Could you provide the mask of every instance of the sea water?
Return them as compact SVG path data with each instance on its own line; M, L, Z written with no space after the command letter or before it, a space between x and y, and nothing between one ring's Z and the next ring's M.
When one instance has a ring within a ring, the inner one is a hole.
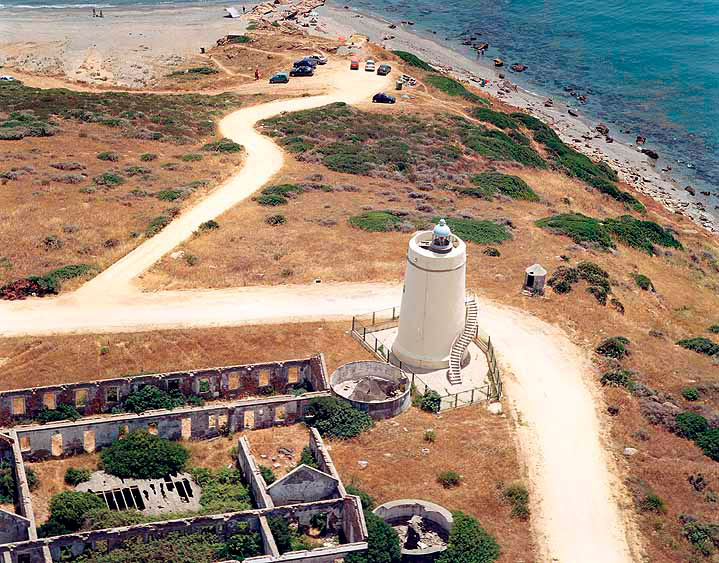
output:
M528 64L528 70L520 75L504 70L515 81L533 91L544 93L558 99L565 98L590 116L603 121L614 131L647 137L648 145L668 160L683 181L701 189L709 189L719 196L719 0L455 0L351 0L351 7L395 21L412 20L418 31L432 31L437 41L474 54L462 41L471 35L490 44L485 59L502 58L507 66L516 63ZM567 86L588 97L587 106L582 106L564 90ZM712 205L719 205L719 199L713 198Z

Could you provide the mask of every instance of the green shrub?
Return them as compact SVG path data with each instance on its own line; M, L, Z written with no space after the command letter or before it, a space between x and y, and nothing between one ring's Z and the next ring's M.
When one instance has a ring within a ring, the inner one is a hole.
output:
M251 530L248 523L240 522L235 528L234 532L220 549L217 555L218 558L224 560L233 560L242 561L247 558L264 555L262 539L259 533Z
M262 190L261 195L257 198L258 204L266 206L273 206L284 205L288 203L290 197L294 197L296 194L301 193L305 190L301 186L294 184L282 184L271 186Z
M607 357L618 359L621 359L630 355L630 351L628 348L630 341L626 337L620 336L615 337L611 337L604 340L599 344L595 350L597 354Z
M169 217L165 216L159 216L152 219L149 223L145 230L145 234L148 239L154 236L167 226L171 221Z
M528 166L538 168L546 168L546 162L529 146L517 141L505 133L494 130L490 130L480 126L467 126L462 131L462 141L465 146L473 150L482 156L491 160L515 162Z
M600 379L601 384L610 386L623 387L632 392L636 388L635 373L630 370L622 369L617 369L611 371L605 372Z
M501 252L496 248L492 247L487 247L483 252L484 255L492 257L499 257L501 256Z
M150 522L156 519L151 516L146 515L135 509L123 510L111 510L106 507L93 509L85 513L84 520L81 530L83 531L96 530L136 525Z
M522 484L516 483L504 489L503 496L512 506L511 515L522 520L528 520L530 515L529 500L529 493L526 487Z
M194 480L202 489L200 500L202 512L208 514L247 510L251 508L250 495L248 490L243 483L242 474L237 468L229 468L225 467L218 470L213 470L202 468L192 468L191 473Z
M276 215L268 216L265 221L268 224L272 226L277 226L285 224L287 220L285 216L281 214Z
M105 471L120 478L159 479L183 471L187 462L189 455L188 451L180 444L163 439L144 430L135 430L101 451L102 466Z
M477 188L463 188L459 190L459 193L487 199L491 198L498 192L513 199L518 199L532 201L539 201L537 194L529 187L525 181L516 176L507 175L495 172L486 172L472 177L471 181Z
M714 543L714 538L719 536L719 525L693 520L683 525L682 533L689 542L705 556L712 554L715 550Z
M311 418L306 422L315 427L324 436L341 439L352 438L371 428L373 424L371 417L366 413L353 407L348 403L332 397L323 397L311 400L306 410Z
M681 393L684 399L691 402L699 400L700 396L699 391L695 388L684 388Z
M142 153L144 154L140 155L140 160L144 162L148 162L155 161L157 158L157 154L151 153Z
M316 469L319 469L319 466L310 446L305 446L301 452L300 460L298 466L303 464Z
M280 554L288 552L307 548L300 539L296 531L290 528L288 521L281 516L270 516L267 520L271 531Z
M426 442L433 443L436 441L436 433L432 430L426 430L424 434L424 439Z
M400 563L402 557L399 537L394 529L382 519L366 509L364 514L368 532L368 548L366 552L356 553L352 553L345 557L346 563Z
M259 468L261 474L267 486L270 485L276 481L276 477L272 469L264 465L260 465Z
M666 513L666 509L664 501L660 497L653 493L648 493L641 499L639 503L639 507L642 512L653 512L658 514L662 514Z
M678 435L694 441L702 434L709 430L709 424L705 417L692 412L685 412L676 416L675 419L677 429L676 431Z
M202 148L202 150L213 152L228 153L238 153L244 150L243 146L231 140L231 139L224 138L219 141L205 144Z
M719 334L719 324L715 324L710 326L709 326L707 330L712 333L715 334Z
M71 532L79 531L82 526L87 513L93 510L106 508L105 502L92 492L86 492L66 491L55 495L51 498L49 508L50 512L50 516L49 520L59 526Z
M37 414L36 418L42 425L50 422L55 422L65 420L69 420L74 421L80 419L81 415L73 405L67 404L58 404L55 409L48 409L45 407Z
M387 211L368 211L359 215L350 217L349 222L354 227L371 232L382 232L393 231L401 224L402 220L398 217Z
M696 436L695 440L697 445L700 447L705 455L715 461L719 461L719 428L712 428Z
M604 222L608 231L614 235L619 241L627 245L644 251L648 254L653 255L657 253L654 245L679 249L683 248L680 242L669 232L654 222L637 220L630 216L626 215L615 219L608 219Z
M76 486L83 482L85 482L89 480L91 476L91 471L87 469L77 469L70 466L66 471L64 478L65 483L72 486Z
M199 226L199 230L202 231L207 231L219 229L219 224L217 221L213 220L209 220L205 222L204 222Z
M346 485L346 492L351 495L354 495L359 497L361 501L362 507L364 511L371 511L375 508L376 502L374 498L366 492L362 491L353 485Z
M615 246L603 222L599 220L577 213L565 213L542 219L536 222L537 226L548 230L557 234L561 234L570 237L576 244L586 243L590 243L597 246L602 249L614 248Z
M191 154L186 154L181 156L180 159L185 162L192 162L201 161L203 157L201 154L193 153L189 153Z
M117 162L120 158L118 154L114 152L109 151L105 151L97 154L97 158L104 161Z
M481 244L500 244L505 241L511 239L511 236L504 226L492 221L455 218L447 218L446 221L454 234L466 242L473 242ZM432 222L438 222L440 217L435 217Z
M261 205L266 206L276 206L283 205L287 204L288 200L282 196L276 195L261 195L257 198L257 202Z
M645 291L656 291L650 278L644 275L640 274L632 274L632 277L639 288Z
M437 558L436 563L490 563L499 558L500 548L494 537L485 531L477 520L461 512L453 512L454 523L450 533L447 549Z
M420 408L427 412L437 413L440 411L441 403L441 399L439 394L435 391L430 389L425 392L422 396L420 403Z
M252 40L249 36L245 35L233 35L233 36L229 38L229 43L232 44L243 44L250 43Z
M457 487L461 484L461 476L455 471L450 470L440 473L437 477L437 482L443 486L443 488L447 489Z
M164 190L156 193L155 196L162 201L174 201L182 198L185 194L185 192L178 190Z
M106 186L110 187L119 185L123 184L125 180L121 175L111 172L106 172L93 178L93 182L97 185L102 186Z
M10 504L15 501L16 481L13 466L8 460L0 460L0 504ZM26 477L28 486L31 491L36 489L39 484L37 476L32 469L26 467Z
M492 124L501 129L516 129L518 125L516 121L509 114L492 110L488 108L477 108L472 111L472 116L478 119Z
M679 340L676 344L686 349L694 351L701 354L711 356L719 354L719 346L709 339L702 337L696 337L694 338Z
M393 50L392 53L397 56L405 62L411 66L430 72L435 72L434 67L420 58L413 54L405 51L397 50Z
M179 391L174 391L170 393L153 385L146 385L139 390L130 393L122 403L122 407L125 412L131 412L139 414L149 410L163 409L170 410L186 404L186 397Z
M458 96L475 103L482 103L483 98L469 91L461 82L445 76L432 74L426 77L425 82L437 89L451 96L457 97Z

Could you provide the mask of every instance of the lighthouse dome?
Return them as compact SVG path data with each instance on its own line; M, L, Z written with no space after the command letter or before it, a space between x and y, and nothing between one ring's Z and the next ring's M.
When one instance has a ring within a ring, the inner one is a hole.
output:
M435 227L432 232L432 240L429 249L435 253L444 254L449 253L452 249L452 232L444 219L440 219L439 223Z
M433 231L433 238L449 238L451 235L451 231L445 220L446 219L440 219L439 223L435 227Z

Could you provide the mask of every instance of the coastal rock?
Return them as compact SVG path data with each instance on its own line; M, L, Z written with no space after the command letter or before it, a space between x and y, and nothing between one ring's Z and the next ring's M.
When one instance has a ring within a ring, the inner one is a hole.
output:
M603 135L608 135L609 133L609 128L605 124L599 123L595 128L595 130Z
M685 189L685 191L689 193L690 195L695 196L696 194L695 189L690 186L686 186Z
M630 447L626 447L625 449L624 447L623 453L625 456L630 457L638 453L638 450L634 448Z
M516 72L523 72L528 69L527 65L515 63L516 64L511 65L510 69Z
M571 116L576 117L580 116L579 115L576 111L570 108L568 110L568 114Z
M639 134L636 138L636 144L638 145L642 145L646 143L646 138L640 135Z
M659 158L659 156L657 152L651 149L641 149L641 152L646 155L650 158L655 160Z

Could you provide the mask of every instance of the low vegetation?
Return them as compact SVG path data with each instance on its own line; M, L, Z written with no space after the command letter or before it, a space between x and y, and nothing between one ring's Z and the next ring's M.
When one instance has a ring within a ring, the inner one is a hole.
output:
M203 150L211 152L228 153L239 153L245 150L243 146L227 138L224 138L218 141L205 144L202 148Z
M195 468L190 471L194 480L202 489L200 500L201 512L207 514L240 511L252 508L249 491L244 484L241 472L236 468L225 468L214 470L202 468Z
M457 487L461 484L462 478L456 471L451 470L447 470L440 473L437 477L437 482L442 485L443 488L448 489L452 488Z
M399 50L395 50L391 52L397 56L405 62L411 66L430 72L436 72L435 68L428 63L417 56L411 53L404 51Z
M354 227L371 232L385 232L397 230L402 223L402 219L398 216L389 211L368 211L356 216L350 217L349 222Z
M621 336L617 336L604 339L596 348L595 352L600 355L610 358L617 359L619 360L629 356L631 353L629 349L630 342L628 338Z
M616 369L605 372L601 377L600 382L603 385L609 386L622 387L630 391L634 391L636 388L636 375L633 371L625 369Z
M143 430L135 430L101 451L102 468L107 472L121 478L152 479L160 479L184 470L190 454L181 444L164 439Z
M269 526L278 549L281 554L291 551L298 551L312 548L304 540L304 538L298 533L298 529L291 528L287 520L280 516L272 516L268 518Z
M42 276L31 276L11 282L0 287L0 299L10 300L23 299L31 295L40 297L57 294L61 289L63 282L69 280L88 276L96 271L96 268L87 264L72 264L53 270Z
M312 450L309 446L305 446L302 450L300 455L300 459L297 465L303 465L303 464L316 469L319 469L319 466Z
M353 407L347 402L331 397L324 397L311 400L307 409L307 423L316 428L324 436L341 439L353 438L372 427L373 423L371 417L366 413Z
M87 469L79 469L71 467L66 470L64 478L65 483L71 486L76 486L84 482L88 481L91 477L91 471Z
M458 189L458 193L484 199L491 199L499 194L515 199L531 201L539 201L539 197L528 185L525 181L516 176L508 175L495 172L485 172L471 178L472 187Z
M498 559L500 554L500 547L494 537L484 530L476 519L461 512L453 512L454 523L450 533L447 549L437 558L436 563L490 563Z
M6 460L0 460L0 504L10 504L15 502L16 483L14 469L10 461ZM26 477L29 489L32 490L36 489L39 484L37 476L30 468L26 468Z
M657 246L682 249L682 245L671 233L654 222L638 220L627 215L614 219L599 220L577 213L567 213L545 218L535 222L538 226L552 232L570 237L575 243L589 245L605 250L616 248L613 238L626 245L643 251L650 255L658 254Z
M272 469L264 465L260 465L259 468L261 475L267 486L268 486L275 482L277 478Z
M528 520L530 515L529 500L529 493L527 487L520 483L515 483L505 488L502 493L505 500L512 505L511 515L522 520Z
M558 294L565 294L570 292L575 284L584 280L588 284L587 291L593 295L601 305L607 305L608 296L612 293L611 281L608 273L595 263L586 261L580 263L575 267L562 266L558 267L546 283Z
M421 397L419 407L426 412L439 413L441 405L441 400L440 396L436 391L432 390L427 390Z
M642 274L632 274L632 278L633 278L637 286L644 291L650 291L654 292L655 288L650 278Z
M447 218L446 221L454 234L466 242L474 242L480 244L499 244L512 238L506 227L492 221L455 218ZM437 222L440 218L434 217L433 222Z
M169 410L187 405L196 406L200 406L204 403L201 397L194 395L186 396L180 390L175 390L168 392L153 385L146 385L140 389L129 394L122 403L120 410L133 413L140 414L146 411L160 409Z
M460 82L451 78L437 74L430 74L425 77L425 82L435 88L451 96L461 97L471 102L476 103L489 104L489 102L480 96L470 91Z
M704 337L695 337L693 338L678 340L677 344L686 349L702 354L710 356L719 355L719 344L714 343L712 340Z
M82 528L86 515L93 510L106 509L105 502L92 492L65 491L53 496L50 502L50 518L38 530L38 536L45 537L77 532Z

